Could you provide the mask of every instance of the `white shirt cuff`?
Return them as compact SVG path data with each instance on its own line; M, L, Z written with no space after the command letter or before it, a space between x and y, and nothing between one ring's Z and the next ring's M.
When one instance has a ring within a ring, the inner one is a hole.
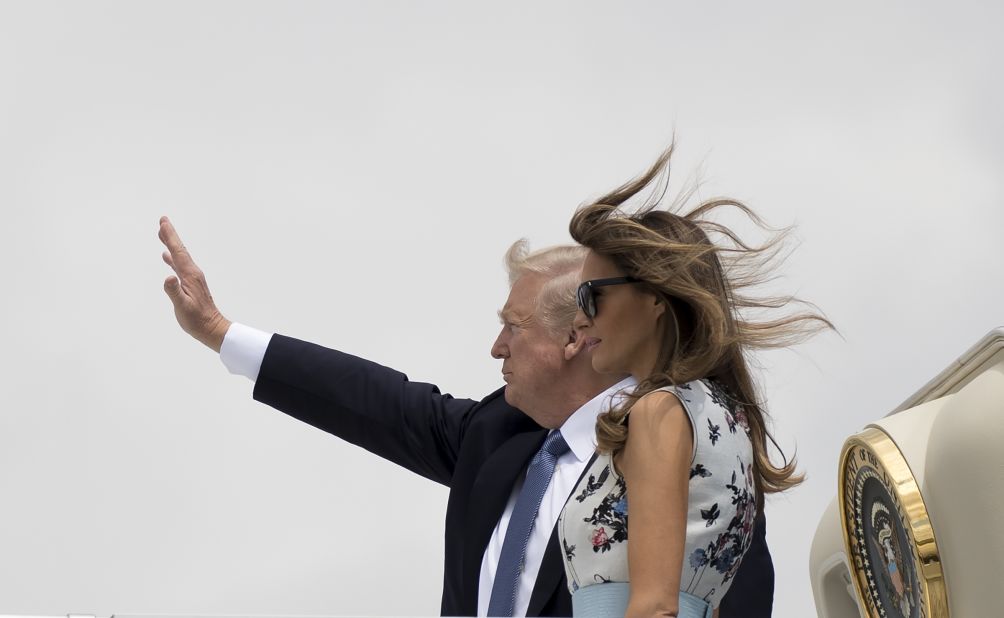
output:
M273 335L238 323L232 322L224 338L220 352L221 361L232 374L245 376L253 381L256 381L268 345Z

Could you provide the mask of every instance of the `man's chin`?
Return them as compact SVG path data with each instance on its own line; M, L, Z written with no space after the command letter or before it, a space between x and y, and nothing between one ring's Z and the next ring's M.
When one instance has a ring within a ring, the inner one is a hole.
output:
M518 395L514 393L514 391L511 385L507 384L504 388L504 398L507 404L513 407L518 408Z

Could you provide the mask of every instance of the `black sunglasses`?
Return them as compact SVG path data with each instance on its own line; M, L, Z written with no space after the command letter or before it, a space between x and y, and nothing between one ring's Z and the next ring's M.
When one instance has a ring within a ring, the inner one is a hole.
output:
M595 298L595 289L600 287L641 282L638 278L627 276L591 280L581 283L577 289L576 295L578 308L582 310L586 316L592 319L596 317L597 313Z

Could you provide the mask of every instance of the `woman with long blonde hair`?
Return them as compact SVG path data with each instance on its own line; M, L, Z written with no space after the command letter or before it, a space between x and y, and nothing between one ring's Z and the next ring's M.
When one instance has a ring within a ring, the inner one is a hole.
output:
M764 495L789 489L802 481L793 459L776 466L769 456L767 415L748 366L748 354L756 349L785 347L833 324L812 309L761 319L762 311L781 309L798 300L791 297L755 297L749 290L766 280L782 246L783 232L761 246L750 246L728 227L707 218L715 210L732 208L763 228L761 219L741 202L725 198L703 202L683 215L648 204L628 213L625 202L656 183L669 164L671 146L645 174L576 211L570 225L571 236L588 250L577 293L576 342L589 353L597 372L633 375L638 385L597 420L597 456L570 497L558 524L576 616L713 616L749 547L755 517L762 511Z

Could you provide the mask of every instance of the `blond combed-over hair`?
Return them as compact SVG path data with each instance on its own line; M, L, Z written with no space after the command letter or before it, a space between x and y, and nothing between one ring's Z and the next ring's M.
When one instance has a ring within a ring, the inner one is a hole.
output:
M511 245L505 255L505 260L510 286L523 276L531 273L543 276L546 280L536 300L534 316L556 340L568 337L572 329L576 308L575 291L578 284L579 274L587 251L584 247L573 245L554 246L531 252L527 239L520 239Z

